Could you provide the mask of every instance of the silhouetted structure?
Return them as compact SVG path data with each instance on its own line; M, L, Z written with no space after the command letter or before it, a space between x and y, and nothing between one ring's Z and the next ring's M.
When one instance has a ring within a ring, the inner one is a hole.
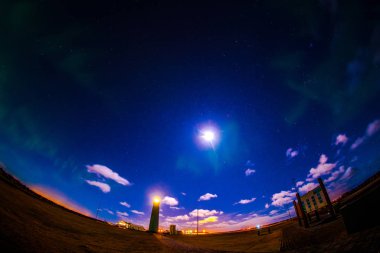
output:
M176 235L177 234L176 225L170 225L170 235Z
M298 220L300 226L302 226L301 216L299 206L298 206L296 201L294 199L293 202L294 207Z
M309 224L306 214L304 207L302 206L302 202L299 194L297 191L296 195L298 203L299 208L298 209L300 212L301 213L301 217L298 217L298 218L300 221L302 216L303 225L305 228L309 227Z
M152 212L151 215L149 227L149 232L157 233L158 232L159 220L159 211L160 201L157 199L156 198L153 202Z
M326 189L322 179L320 178L318 178L318 181L321 189L326 200L329 211L332 216L335 217L335 212L332 204Z
M380 218L378 208L378 204L380 197L380 176L379 172L370 178L360 185L354 190L347 194L346 194L344 198L340 200L342 206L340 210L348 233L353 233L375 227L380 225Z
M121 228L130 229L130 230L145 231L145 228L144 227L140 225L134 224L133 223L121 220L122 221L117 222L116 225L117 226Z
M297 202L293 202L300 226L308 227L312 220L312 216L314 215L317 221L320 221L319 209L327 207L329 212L330 216L335 217L335 212L328 194L325 186L322 179L318 177L319 186L313 189L302 196L299 195L299 193L296 194Z

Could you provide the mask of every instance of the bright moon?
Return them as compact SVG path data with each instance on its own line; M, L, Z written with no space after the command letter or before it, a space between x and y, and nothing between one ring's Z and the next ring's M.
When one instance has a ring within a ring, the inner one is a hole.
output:
M211 131L207 131L203 132L203 133L201 137L205 140L209 142L212 142L215 138L215 133Z

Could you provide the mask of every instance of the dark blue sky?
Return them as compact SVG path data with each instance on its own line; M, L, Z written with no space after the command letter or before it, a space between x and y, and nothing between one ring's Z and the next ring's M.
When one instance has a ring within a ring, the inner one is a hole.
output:
M374 1L300 1L282 3L275 1L227 1L219 4L206 1L201 4L149 1L73 3L69 2L34 2L4 1L0 5L0 159L10 172L32 188L95 216L99 207L98 217L111 221L126 219L146 226L150 215L152 196L156 194L163 198L161 223L164 227L173 222L183 228L194 228L194 209L202 209L202 227L209 230L231 230L286 218L296 189L303 193L313 187L318 176L324 178L331 194L335 197L379 171L380 121L379 91L380 87L380 6ZM209 126L215 127L221 136L213 150L208 144L201 146L199 134Z

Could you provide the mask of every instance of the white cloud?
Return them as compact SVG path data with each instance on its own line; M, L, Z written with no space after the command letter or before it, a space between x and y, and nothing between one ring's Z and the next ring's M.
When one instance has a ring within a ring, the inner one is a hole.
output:
M366 132L367 136L371 136L378 132L380 129L380 120L378 119L375 120L368 125L367 128Z
M270 206L270 204L268 203L267 204L266 202L265 207L267 210Z
M187 221L191 218L186 214L184 215L180 215L172 217L168 217L167 216L166 221L170 222L177 221Z
M252 213L248 213L250 214L247 216L248 219L253 217L257 217L259 215L256 213L250 212Z
M186 193L185 192L181 192L182 195L185 196L186 196Z
M120 205L122 205L128 208L132 207L131 206L129 203L125 202L120 202Z
M327 163L323 164L319 164L316 168L311 168L308 176L313 178L314 179L315 179L323 175L327 175L327 174L331 173L331 172L336 166L336 164L334 163Z
M344 173L340 179L342 180L346 180L352 177L353 175L353 169L350 167L348 167L346 171Z
M130 212L140 215L144 215L144 212L142 212L137 210L133 210Z
M111 187L108 184L96 181L86 180L87 183L93 186L95 186L99 188L102 192L107 193L111 191Z
M212 198L217 198L217 194L205 193L207 194L205 194L201 196L200 197L198 200L199 201L206 201L211 199Z
M320 159L319 157L319 162L320 164L324 164L328 161L328 157L324 154L321 154Z
M114 212L108 209L104 209L105 211L112 215L114 215Z
M167 205L171 206L175 206L178 205L179 201L174 198L169 196L165 196L161 201L161 203Z
M269 212L269 216L270 214L271 216L278 213L280 211L276 210L273 210Z
M362 145L366 138L365 135L364 137L360 137L356 139L354 143L352 144L350 148L352 149L350 150L353 150L357 148L361 145Z
M287 191L280 191L282 192L273 194L272 199L272 205L275 206L282 206L284 205L292 202L295 196L295 192Z
M129 214L125 212L122 212L118 211L116 212L118 217L120 218L124 218L129 216Z
M298 151L291 148L288 148L286 152L286 156L289 158L293 158L297 156L299 153Z
M346 134L339 134L336 138L335 145L339 145L340 144L344 145L347 143L348 139L348 136L347 138Z
M201 224L214 223L218 222L218 217L216 216L212 216L199 220L199 224ZM197 221L189 221L185 223L188 225L196 225L197 223ZM213 226L208 226L208 228L212 227Z
M304 183L304 181L299 181L297 182L296 183L296 187L299 187L303 185Z
M339 169L333 172L330 177L325 180L324 179L324 183L328 183L334 181L338 178L340 174L344 172L344 166L340 166Z
M245 175L248 176L255 173L257 171L253 169L249 169L249 168L245 170Z
M274 215L265 215L263 216L255 214L255 215L250 214L248 217L242 216L241 215L240 219L235 219L235 221L230 223L227 221L217 222L209 224L205 224L203 225L207 230L207 228L211 228L215 231L219 231L234 230L240 229L251 228L257 224L269 224L283 220L287 218L288 217L288 213L286 212L282 212L284 213L278 213ZM194 225L196 224L191 224Z
M91 166L89 165L86 166L89 173L94 173L98 175L100 175L106 178L113 180L118 183L126 186L131 185L131 183L126 179L120 176L119 175L118 173L114 172L110 169L107 166L95 164Z
M224 221L209 225L205 225L206 227L210 229L211 228L222 228L231 227L229 226L237 224L240 222L233 220L227 220L229 221Z
M351 150L353 150L360 146L361 145L370 137L377 133L380 129L380 120L378 119L376 119L367 126L366 132L363 137L358 137L355 141L351 146Z
M170 206L170 209L179 210L184 209L184 207L182 207Z
M311 182L307 184L306 184L299 188L300 193L305 193L317 187L320 184L313 183L315 182Z
M198 212L198 217L206 217L210 216L219 215L223 214L223 211L212 210L202 209L198 209L198 211L197 213L197 209L195 209L188 214L192 217L197 217L197 214Z
M256 200L256 198L252 198L250 199L243 199L235 203L234 204L234 205L239 204L248 204Z
M323 175L325 175L331 173L332 169L333 169L337 166L336 165L335 163L327 163L328 159L329 158L325 155L323 153L320 157L318 166L315 168L311 168L309 173L308 176L309 178L314 179L315 179ZM311 181L313 180L308 180L307 178L307 181Z

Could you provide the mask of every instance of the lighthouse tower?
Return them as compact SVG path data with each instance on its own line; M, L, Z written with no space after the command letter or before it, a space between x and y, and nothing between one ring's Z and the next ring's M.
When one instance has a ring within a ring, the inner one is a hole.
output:
M156 197L155 199L154 197L152 210L149 227L149 232L157 233L158 232L159 222L159 215L160 199Z

